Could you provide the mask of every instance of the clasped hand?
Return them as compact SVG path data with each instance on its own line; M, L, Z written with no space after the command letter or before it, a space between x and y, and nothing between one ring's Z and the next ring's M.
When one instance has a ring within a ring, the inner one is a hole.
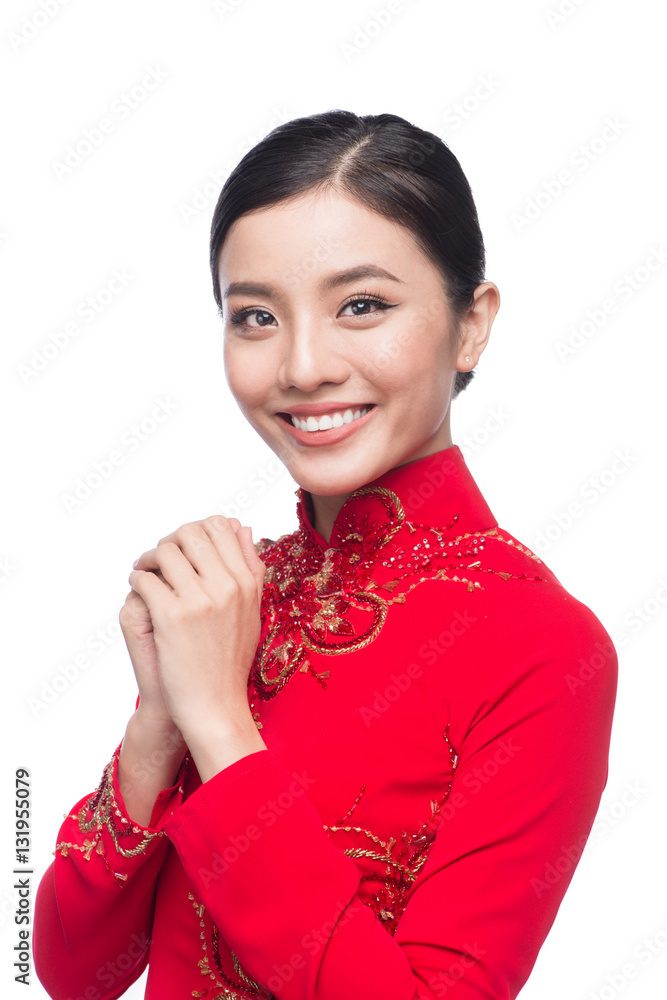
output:
M234 722L250 712L247 696L247 681L260 636L260 607L265 568L254 547L251 529L234 518L214 515L205 519L183 525L140 556L128 578L130 585L146 604L152 623L160 687L169 716L185 736L205 720Z

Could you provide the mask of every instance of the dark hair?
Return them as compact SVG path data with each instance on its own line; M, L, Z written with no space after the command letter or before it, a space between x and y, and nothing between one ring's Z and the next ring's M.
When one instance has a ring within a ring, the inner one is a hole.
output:
M245 213L297 196L313 188L339 187L371 209L408 229L424 254L443 275L444 287L457 324L465 311L473 305L475 288L484 281L485 250L471 188L455 155L437 135L419 128L401 117L389 114L359 116L349 111L337 109L291 120L276 127L244 155L224 183L213 214L210 238L210 262L215 300L221 312L222 302L217 271L219 255L230 226ZM474 372L456 372L453 397L466 387Z

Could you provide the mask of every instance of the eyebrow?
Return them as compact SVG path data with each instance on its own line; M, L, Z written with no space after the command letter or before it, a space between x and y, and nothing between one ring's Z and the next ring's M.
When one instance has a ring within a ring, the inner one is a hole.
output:
M403 281L383 268L373 264L361 264L344 270L332 273L323 278L320 284L321 291L326 292L345 284L367 278L386 279L402 284ZM223 299L233 294L248 295L258 295L272 298L277 301L283 301L283 295L273 286L269 284L261 284L253 282L237 281L229 284L224 292Z

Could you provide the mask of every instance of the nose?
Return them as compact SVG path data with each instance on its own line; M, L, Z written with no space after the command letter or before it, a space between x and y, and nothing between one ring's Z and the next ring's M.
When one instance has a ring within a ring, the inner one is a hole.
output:
M283 390L296 388L305 393L312 392L324 383L341 384L350 377L350 365L344 356L337 332L333 330L327 330L324 325L311 320L303 320L293 324L285 331L283 351L277 374L278 385Z

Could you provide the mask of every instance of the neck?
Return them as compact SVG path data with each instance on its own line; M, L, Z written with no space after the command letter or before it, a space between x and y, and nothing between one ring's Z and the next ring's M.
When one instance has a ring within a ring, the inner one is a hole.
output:
M310 493L314 513L313 528L329 543L335 520L341 508L352 493L346 493L338 495L322 496ZM453 445L447 422L446 433L435 439L431 439L427 445L413 453L403 462L397 464L394 469L416 459L440 451Z
M314 514L314 528L329 543L335 520L342 506L352 493L327 496L320 496L311 494Z

